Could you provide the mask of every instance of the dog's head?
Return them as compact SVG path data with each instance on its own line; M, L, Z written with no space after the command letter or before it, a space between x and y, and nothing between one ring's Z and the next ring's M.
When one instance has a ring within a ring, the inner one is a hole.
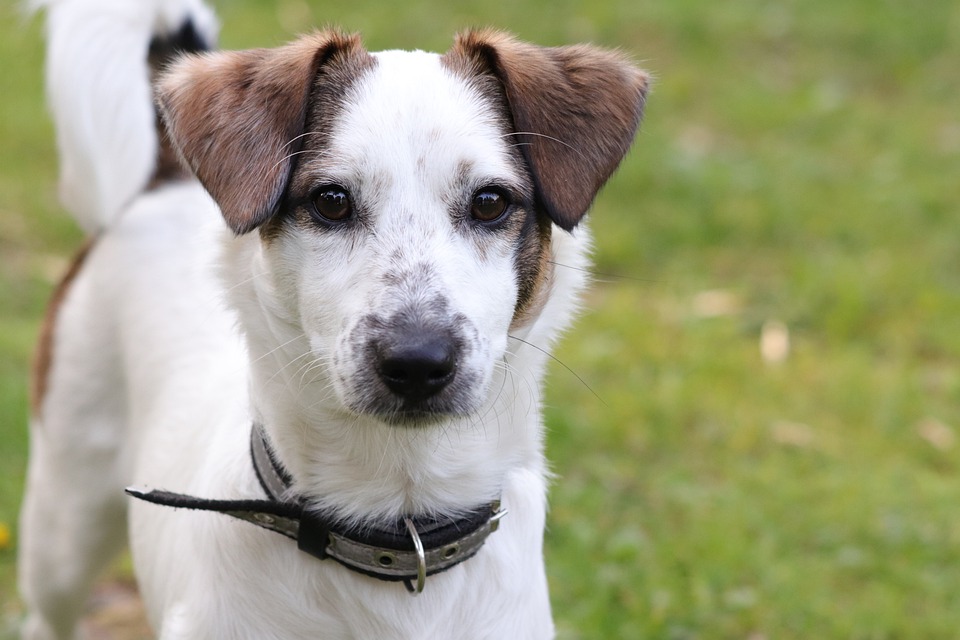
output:
M271 313L261 330L281 340L303 335L311 362L289 363L290 371L333 391L329 399L345 411L391 424L414 425L478 411L490 395L497 362L506 362L508 336L538 322L554 283L553 235L574 229L631 144L642 113L648 78L618 54L589 47L539 48L495 32L468 32L444 55L409 52L366 53L358 38L330 32L311 35L279 49L208 54L183 60L168 73L159 86L159 101L176 148L218 204L230 229L256 238L256 277L269 279L269 293L256 302ZM282 344L264 345L261 356Z

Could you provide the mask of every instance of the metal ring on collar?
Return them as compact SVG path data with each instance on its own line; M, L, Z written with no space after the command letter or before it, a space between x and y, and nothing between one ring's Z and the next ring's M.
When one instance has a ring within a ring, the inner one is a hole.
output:
M409 517L405 517L404 522L412 538L417 555L418 566L417 569L417 582L415 587L412 592L416 594L422 593L425 585L426 573L426 561L424 549L418 533L412 521Z

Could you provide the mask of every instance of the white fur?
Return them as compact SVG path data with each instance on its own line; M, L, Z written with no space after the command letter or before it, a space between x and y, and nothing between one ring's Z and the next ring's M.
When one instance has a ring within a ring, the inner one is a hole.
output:
M154 168L157 150L152 93L146 55L151 35L176 29L188 14L199 31L213 41L218 27L212 12L198 0L30 0L32 8L48 8L46 79L50 107L55 120L60 161L60 195L63 203L88 234L95 234L105 229L146 185Z
M198 4L108 0L50 2L50 88L61 144L65 192L86 229L104 229L83 269L69 290L56 324L54 361L41 414L33 426L29 484L22 519L21 587L29 612L24 638L69 638L92 579L123 542L126 519L138 580L151 622L162 640L214 638L546 638L554 635L542 555L546 487L540 409L546 349L572 316L586 261L586 233L553 232L552 259L558 265L547 304L532 324L510 331L517 294L511 247L493 242L484 249L451 226L444 202L461 161L470 161L475 183L517 180L489 106L467 84L446 72L432 53L379 53L376 70L358 82L334 131L328 178L363 195L375 228L363 243L346 244L321 234L287 234L268 244L256 233L233 237L206 192L192 181L143 193L155 145L145 70L133 54L170 7L188 7L212 26L212 18ZM252 420L261 419L300 493L351 518L389 517L412 511L455 512L501 496L509 513L475 558L427 580L425 593L413 599L399 584L381 582L305 555L286 538L222 516L126 502L121 489L130 483L223 499L264 497L251 470L247 438ZM429 426L397 428L350 407L358 392L349 384L359 363L346 338L369 309L388 310L411 292L382 286L384 271L426 268L425 295L442 296L477 335L462 363L475 377L470 414ZM87 40L103 23L123 38L125 54Z

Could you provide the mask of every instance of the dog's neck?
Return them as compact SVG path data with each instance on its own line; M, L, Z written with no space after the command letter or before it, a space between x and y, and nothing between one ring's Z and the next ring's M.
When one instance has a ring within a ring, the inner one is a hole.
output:
M251 386L254 411L264 424L283 464L289 469L297 492L322 507L349 518L365 519L375 515L388 520L405 513L457 513L494 500L500 495L506 474L514 467L542 468L538 399L526 390L511 407L484 408L499 413L495 426L470 417L450 419L432 426L406 428L389 425L371 417L351 415L327 406L312 388L302 388L295 371L288 373L282 367L305 353L291 348L296 342L282 349L287 354L251 355L263 358L253 369ZM312 384L322 393L327 383L320 381Z
M501 367L496 368L488 399L476 414L450 418L425 427L397 427L370 416L353 414L341 407L330 390L331 381L291 307L283 304L282 286L268 267L257 239L249 236L230 240L226 256L232 274L245 274L232 284L233 298L247 342L251 367L250 389L253 417L263 424L280 460L294 478L294 490L319 507L347 519L366 522L371 518L390 520L404 514L458 514L499 498L510 471L521 469L542 473L544 467L540 396L549 342L571 317L575 296L553 299L541 317L549 320L516 329ZM574 267L584 264L582 241L571 245L564 259ZM568 290L576 291L584 276L576 267L556 275L577 281Z

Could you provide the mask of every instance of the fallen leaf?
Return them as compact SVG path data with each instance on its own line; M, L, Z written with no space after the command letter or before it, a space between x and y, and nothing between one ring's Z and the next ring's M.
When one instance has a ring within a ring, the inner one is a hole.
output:
M779 364L786 360L790 351L790 336L788 327L782 322L774 320L769 320L763 324L761 329L760 346L761 355L764 361L770 364Z
M699 292L692 299L692 310L695 317L708 318L735 315L741 310L742 304L740 298L732 292L724 290L716 289Z
M916 427L917 432L923 440L938 450L945 451L953 448L956 442L956 436L954 430L949 426L935 418L927 417L920 421Z
M776 421L772 427L772 439L779 444L801 448L808 448L814 443L814 432L808 425L801 423L785 421Z

